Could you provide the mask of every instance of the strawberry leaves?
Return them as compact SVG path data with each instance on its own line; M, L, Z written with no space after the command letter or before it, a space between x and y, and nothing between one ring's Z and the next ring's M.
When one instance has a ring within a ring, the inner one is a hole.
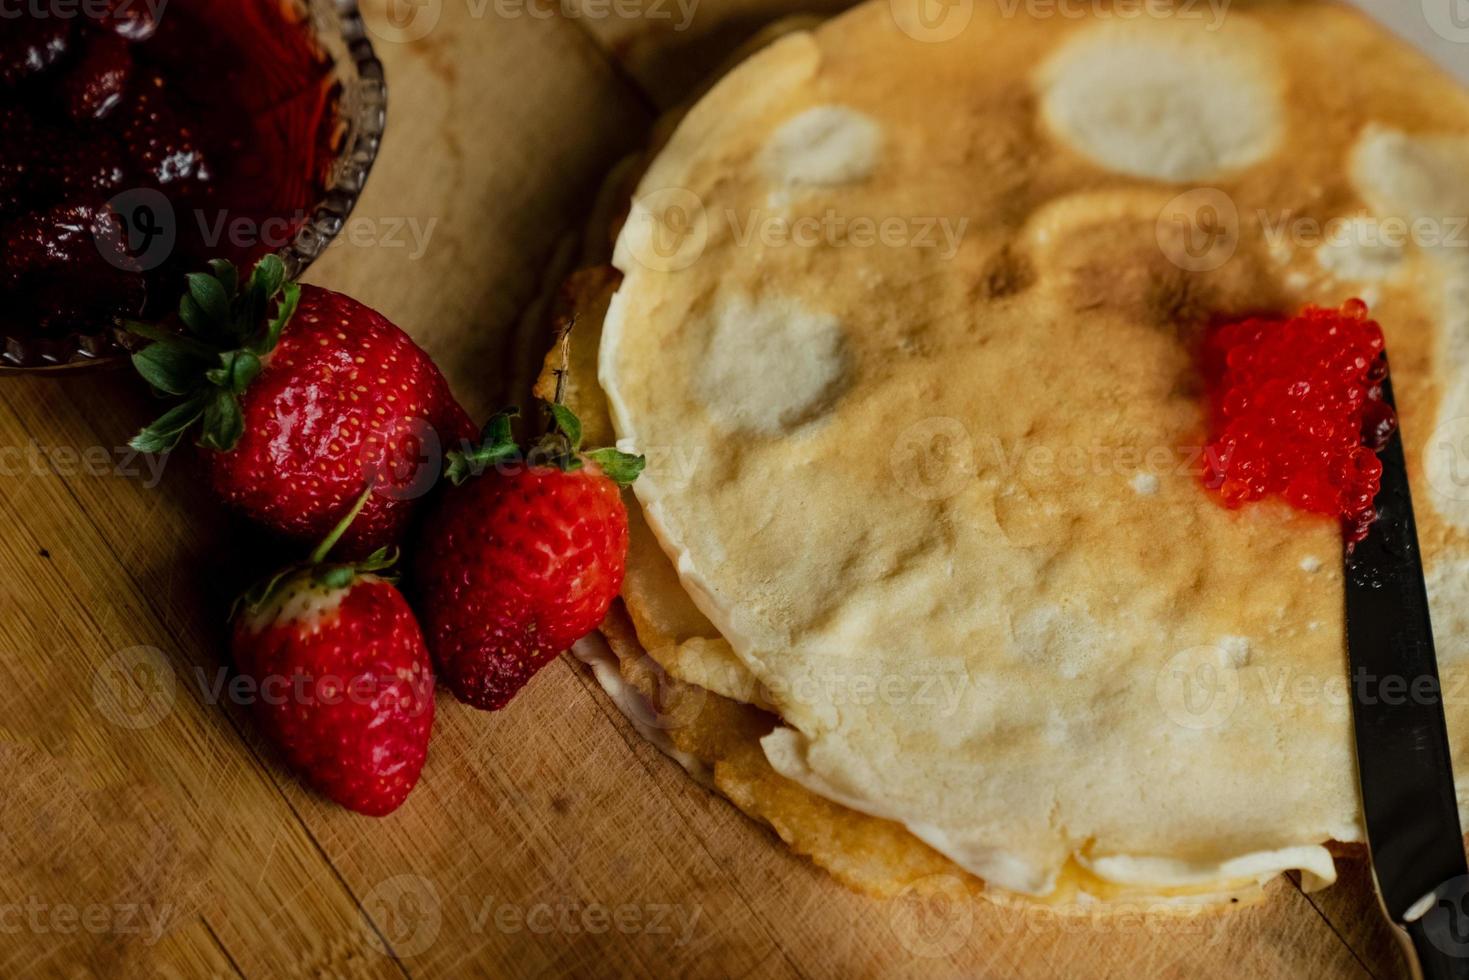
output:
M154 343L133 356L132 361L137 371L156 390L166 394L180 396L189 393L192 383L205 361L198 353L177 344L163 343Z
M484 427L480 444L462 451L449 453L445 474L457 486L491 468L526 465L553 467L569 473L582 469L586 460L591 460L611 479L623 488L632 484L646 466L645 457L622 452L615 448L603 448L585 452L581 450L583 431L579 418L566 406L558 402L545 403L550 422L548 431L526 453L515 439L511 422L520 412L511 407L495 414Z
M548 406L553 422L554 429L559 431L568 441L570 449L573 453L580 448L582 440L582 429L580 421L570 409L563 404L553 402Z
M175 447L185 432L202 418L207 395L199 393L171 409L143 430L128 443L131 448L144 453L164 453Z
M457 487L471 477L491 468L519 459L521 451L512 431L512 419L519 415L519 409L511 407L496 413L486 424L483 430L481 443L462 452L452 452L448 454L445 474Z
M610 478L620 486L629 487L645 468L646 458L640 455L632 455L611 447L582 452L583 431L579 419L568 407L558 401L546 404L551 418L551 430L532 451L533 457L537 450L549 457L550 464L568 473L581 469L585 460L591 460Z
M300 285L286 281L286 267L280 258L271 254L258 261L242 289L237 269L224 259L210 262L210 272L187 275L187 290L180 300L177 314L184 331L174 332L153 324L129 323L128 331L153 342L132 356L133 367L160 394L184 397L184 401L141 431L130 443L131 448L152 453L171 451L195 422L202 422L198 445L221 452L233 450L243 433L244 421L239 397L261 372L264 359L274 350L300 302Z
M243 434L244 424L243 413L236 394L228 389L220 389L215 391L204 408L202 415L203 425L199 445L209 449L224 452L234 448Z
M603 472L607 476L621 487L628 487L640 476L646 465L646 458L641 455L634 455L623 452L612 447L588 451L584 456L596 463Z

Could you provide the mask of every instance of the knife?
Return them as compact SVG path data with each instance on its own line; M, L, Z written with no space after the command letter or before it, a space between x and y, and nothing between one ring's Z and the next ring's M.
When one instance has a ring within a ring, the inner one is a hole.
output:
M1400 432L1395 432L1380 455L1383 468L1381 489L1376 502L1378 515L1367 536L1346 554L1346 622L1359 783L1376 888L1386 915L1399 931L1416 975L1430 979L1469 977L1469 880L1458 810L1423 571ZM1394 406L1390 379L1383 380L1383 399Z

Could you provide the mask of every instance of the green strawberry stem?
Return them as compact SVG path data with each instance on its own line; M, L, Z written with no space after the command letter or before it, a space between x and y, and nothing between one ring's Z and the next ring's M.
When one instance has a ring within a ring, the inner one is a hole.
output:
M349 511L316 547L309 556L308 562L313 565L318 565L324 562L327 556L346 532L364 508L373 491L373 486L370 484L357 499Z
M134 367L156 392L181 398L181 402L135 436L128 445L141 452L170 452L196 423L201 424L200 446L223 452L232 451L244 432L240 396L259 374L295 312L300 299L300 285L286 281L286 266L278 256L268 255L260 260L242 286L237 269L223 259L210 262L211 272L187 275L187 290L180 300L177 315L182 331L171 330L155 324L132 322L125 325L129 332L152 342L131 357Z
M547 416L547 429L527 453L523 452L513 433L512 420L520 414L518 408L510 407L497 412L484 426L479 444L464 451L449 453L444 473L456 486L492 467L524 461L532 465L553 466L565 472L574 472L582 468L586 459L595 462L607 476L623 487L631 485L646 466L645 456L628 454L611 447L582 452L583 429L579 419L564 402L570 367L570 339L578 318L574 314L558 333L556 344L560 364L555 370L555 389L552 401L543 402Z
M646 457L622 452L613 447L582 451L582 427L576 415L563 404L552 402L546 404L552 428L525 453L514 437L511 420L520 414L513 406L496 413L485 425L479 444L461 452L449 452L445 472L447 477L457 486L493 467L524 462L532 466L550 466L569 473L582 469L586 460L594 461L607 476L623 487L631 485L646 466Z
M282 583L303 571L312 572L317 583L327 588L335 589L348 587L360 574L375 573L388 569L397 562L396 549L380 548L361 561L327 564L326 560L332 550L360 514L374 491L370 484L356 500L350 510L314 549L305 561L282 568L257 584L236 599L229 617L234 619L241 607L251 611L261 608L274 597Z

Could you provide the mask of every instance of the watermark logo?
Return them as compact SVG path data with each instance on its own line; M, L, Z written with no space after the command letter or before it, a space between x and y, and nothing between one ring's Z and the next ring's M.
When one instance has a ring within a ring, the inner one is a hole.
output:
M404 419L400 417L381 430L373 433L363 442L360 456L364 471L376 494L392 500L409 501L419 499L431 491L437 482L444 457L444 449L437 429L426 420L419 418Z
M1448 41L1463 44L1469 44L1469 0L1421 0L1423 16L1430 27L1436 34Z
M109 264L124 271L151 271L162 265L172 255L177 242L178 225L172 204L168 197L156 189L140 188L123 191L111 198L106 207L116 217L121 229L121 235L115 239L110 233L95 235L98 251Z
M906 492L922 500L937 501L948 499L962 491L976 476L976 465L973 441L966 427L957 419L950 417L930 417L909 425L898 434L889 456L889 465L894 477Z
M1240 241L1240 219L1237 207L1228 194L1216 188L1198 188L1179 195L1168 202L1158 216L1155 229L1157 242L1165 257L1176 266L1190 272L1207 272L1219 269L1235 255Z
M381 954L399 958L415 956L428 950L436 940L442 927L443 915L439 894L433 883L421 875L406 873L386 879L374 887L362 900L363 930L370 944Z
M974 912L973 903L967 888L956 875L937 874L922 878L906 887L889 905L889 925L894 936L903 947L915 956L926 958L946 957L956 952L966 944L973 929Z
M119 192L108 203L93 226L93 239L100 254L110 265L128 272L146 272L159 268L175 254L181 235L213 252L281 251L306 234L325 237L325 233L312 225L308 211L262 217L220 209L176 208L169 197L155 188L135 188ZM325 247L384 248L402 252L409 261L417 261L427 254L439 221L437 217L398 216L357 214L345 220Z
M690 267L702 257L709 238L708 218L702 201L697 194L685 188L671 187L648 192L633 201L627 227L627 241L633 259L651 271L676 272Z
M1273 249L1289 246L1312 248L1352 249L1363 253L1391 257L1410 244L1424 250L1469 249L1469 216L1378 216L1362 211L1352 215L1341 215L1322 220L1288 211L1275 214L1260 209L1257 214L1267 245Z
M1459 502L1469 501L1469 417L1461 416L1443 422L1429 436L1424 447L1424 472L1432 490L1444 500Z
M142 41L152 36L161 20L168 5L168 0L0 0L0 23L19 19L64 21L86 19L99 23L112 22L107 28L130 41Z
M415 42L424 38L437 27L443 12L443 0L376 0L362 5L362 16L368 31L381 41L398 44Z
M74 935L79 934L134 937L145 946L153 946L163 938L171 921L175 919L179 909L170 904L156 905L149 903L92 903L84 905L69 903L54 904L43 901L37 896L30 896L23 902L0 903L0 935L14 935L25 932L35 935Z
M1431 897L1432 903L1424 912L1419 922L1424 933L1433 946L1447 955L1456 958L1469 957L1469 877L1457 876L1439 887Z
M414 688L430 689L432 681L429 677L404 678L394 674L380 675L373 673L340 674L331 672L282 674L274 673L257 676L231 672L227 667L219 666L211 672L199 665L191 669L202 702L209 704L263 705L268 707L329 708L342 704L371 707L380 704L385 697L411 701L411 706L404 704L406 717L416 717L432 707L432 696L414 698Z
M145 454L126 446L111 447L100 445L82 447L61 445L44 445L31 438L25 445L0 446L0 478L31 477L35 478L112 477L140 480L143 487L150 490L159 486L170 456L166 454Z
M176 681L173 669L162 652L153 646L136 646L117 652L102 663L93 674L92 695L94 704L106 720L120 728L140 730L152 727L164 719L171 711L176 694Z
M912 39L925 43L942 43L958 37L972 22L975 10L975 0L889 0L890 13L899 29Z
M1205 21L1203 29L1209 32L1217 31L1223 25L1231 0L999 0L1000 15L1008 20L1022 15L1035 20L1109 21L1162 20Z
M492 928L501 934L514 935L524 932L536 935L602 935L615 932L625 935L644 935L666 937L673 947L683 947L692 942L703 913L703 906L662 903L607 903L569 898L525 904L501 901L489 896L477 902L469 896L462 896L460 905L471 933L480 935Z
M1219 728L1228 721L1242 700L1242 687L1239 671L1222 648L1215 646L1200 646L1181 651L1170 658L1156 678L1154 695L1167 717L1180 727L1197 731Z
M674 678L649 654L644 653L637 664L637 671L651 678L654 688L648 696L634 689L624 705L630 720L637 725L661 731L677 730L693 724L703 711L709 692L701 685L681 684Z
M742 248L756 242L767 248L875 248L932 250L944 261L951 261L957 254L969 224L969 219L932 216L848 216L829 208L820 215L789 216L754 210L742 215L727 209L723 215L733 233L735 245Z

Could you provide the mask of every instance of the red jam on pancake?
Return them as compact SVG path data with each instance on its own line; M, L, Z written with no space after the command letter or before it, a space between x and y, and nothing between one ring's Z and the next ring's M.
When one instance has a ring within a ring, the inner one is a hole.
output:
M1271 496L1280 496L1297 509L1340 518L1348 543L1362 540L1374 519L1374 500L1380 486L1382 468L1377 456L1397 426L1394 410L1383 400L1382 383L1387 371L1382 331L1361 300L1351 299L1339 311L1310 306L1291 319L1253 318L1226 323L1211 330L1206 340L1205 365L1213 417L1204 483L1230 508Z

